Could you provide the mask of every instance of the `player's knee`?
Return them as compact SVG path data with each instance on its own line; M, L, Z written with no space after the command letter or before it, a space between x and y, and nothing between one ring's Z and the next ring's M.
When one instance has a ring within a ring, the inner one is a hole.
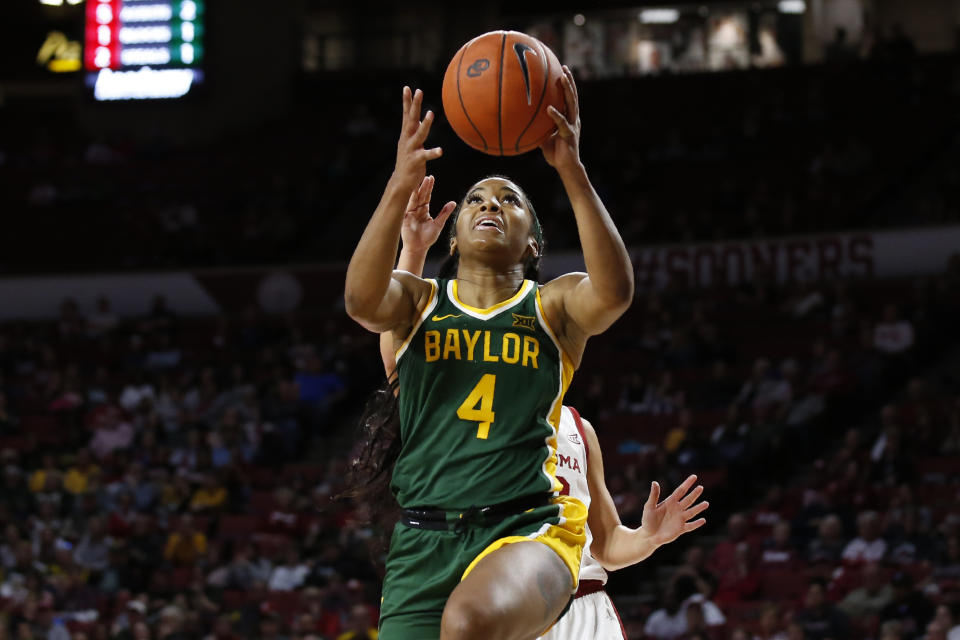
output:
M503 633L498 624L502 619L493 608L481 605L475 601L462 598L451 598L444 609L442 620L442 640L477 640L503 637Z

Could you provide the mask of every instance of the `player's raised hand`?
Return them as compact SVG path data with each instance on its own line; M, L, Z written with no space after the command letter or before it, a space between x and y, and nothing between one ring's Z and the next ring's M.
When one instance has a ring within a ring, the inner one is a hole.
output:
M709 503L705 501L697 502L704 490L702 485L694 486L697 480L697 475L691 475L665 499L660 503L660 485L656 482L652 483L649 498L644 506L641 529L657 547L672 542L682 535L697 529L705 524L705 518L694 519L708 508Z
M559 171L577 166L580 162L579 149L579 141L581 129L578 96L572 72L567 66L563 65L563 75L559 80L563 89L565 100L565 115L551 105L547 107L548 114L556 123L557 131L548 138L540 147L547 163Z
M423 178L418 188L412 191L404 216L401 229L401 236L403 249L408 251L425 253L438 239L447 220L456 207L456 202L448 201L435 217L430 217L430 203L435 180L434 176L428 175Z
M394 174L413 191L422 182L426 172L426 162L440 157L443 153L440 147L425 149L424 144L434 119L434 113L428 110L421 121L420 119L423 97L422 91L418 89L413 93L406 85L403 90L403 114L401 134L398 143L397 157Z

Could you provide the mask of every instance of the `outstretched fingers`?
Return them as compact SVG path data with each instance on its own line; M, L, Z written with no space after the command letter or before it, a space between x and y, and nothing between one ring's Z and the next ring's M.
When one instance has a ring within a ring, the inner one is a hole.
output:
M412 191L407 207L407 213L412 214L417 213L419 209L426 207L428 208L433 186L433 176L428 175L423 178L418 188Z
M407 125L404 131L409 135L415 135L420 124L420 116L423 96L423 92L419 89L413 92L409 107Z
M689 492L697 480L697 475L692 474L672 492L670 498L678 501Z
M704 488L702 485L698 485L694 490L680 500L679 504L682 508L686 509L695 503L698 498L702 495Z
M683 529L684 533L688 533L693 531L703 526L706 522L706 518L700 518L700 519L686 523Z
M563 77L561 82L563 89L570 122L576 122L579 116L579 109L578 94L572 72L568 66L562 65Z
M428 110L422 121L420 121L411 139L414 146L421 146L425 141L428 135L434 120L434 114L432 110Z
M689 520L691 518L695 517L704 511L709 507L709 502L704 501L696 505L691 508L686 509L684 513L685 517Z
M435 217L436 224L441 227L445 226L446 221L456 208L457 204L456 202L451 201L446 203L439 213Z
M658 482L654 481L651 484L650 492L647 503L649 507L653 508L658 504L660 495L660 486Z
M402 121L402 131L406 132L409 128L409 124L412 100L412 93L409 86L404 86L402 93L402 102L403 106Z

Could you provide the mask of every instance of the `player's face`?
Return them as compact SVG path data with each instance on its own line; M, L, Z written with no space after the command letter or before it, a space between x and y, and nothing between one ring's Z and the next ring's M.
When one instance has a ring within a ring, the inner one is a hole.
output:
M538 248L531 236L532 217L524 194L514 182L500 178L488 178L477 183L468 193L462 204L457 220L456 241L461 253L475 249L485 252L492 251L508 254L511 260L518 262L523 260L528 251L537 252Z

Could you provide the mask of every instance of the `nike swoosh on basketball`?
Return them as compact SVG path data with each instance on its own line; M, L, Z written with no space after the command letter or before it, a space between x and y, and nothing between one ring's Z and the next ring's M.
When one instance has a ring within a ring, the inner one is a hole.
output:
M431 320L436 322L444 320L450 318L457 318L462 317L462 314L449 314L441 316L434 315Z

